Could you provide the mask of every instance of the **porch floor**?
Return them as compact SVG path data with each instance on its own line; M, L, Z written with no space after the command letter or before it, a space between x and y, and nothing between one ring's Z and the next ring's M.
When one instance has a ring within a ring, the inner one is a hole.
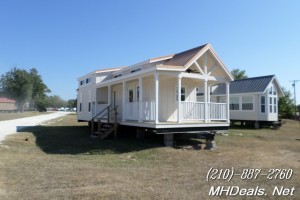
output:
M202 120L198 120L184 121L180 123L177 123L177 121L171 121L159 122L158 124L154 124L156 123L152 121L147 121L139 122L135 120L128 120L124 121L119 121L120 126L121 125L134 126L149 128L157 128L155 129L164 128L181 128L200 127L227 127L231 124L229 122L221 121L215 121L205 122Z

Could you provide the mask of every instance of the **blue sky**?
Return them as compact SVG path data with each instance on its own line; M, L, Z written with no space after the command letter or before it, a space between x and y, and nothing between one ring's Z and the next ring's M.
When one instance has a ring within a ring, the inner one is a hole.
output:
M36 67L53 94L58 95L65 99L76 98L77 78L96 69L121 66L134 64L149 58L182 51L207 43L211 44L229 69L237 68L245 70L249 77L275 74L282 86L293 92L290 80L300 80L300 1L268 1L264 0L238 1L229 0L225 1L203 1L199 0L191 1L161 1L151 0L139 1L130 0L126 1L108 0L47 0L0 0L0 75L15 67L26 69ZM297 85L298 101L300 104L300 81Z

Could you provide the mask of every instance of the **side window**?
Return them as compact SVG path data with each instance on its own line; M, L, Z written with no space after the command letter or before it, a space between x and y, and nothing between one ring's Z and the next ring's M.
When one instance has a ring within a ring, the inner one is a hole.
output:
M91 102L89 102L88 105L88 112L92 111L91 110Z
M269 113L277 113L278 108L277 107L277 92L276 87L272 85L269 90L269 101L268 99L269 106Z
M265 96L261 96L260 102L261 104L261 113L265 113L265 105L266 103Z
M253 97L251 96L242 96L242 110L253 110Z
M275 97L273 98L274 102L273 101L274 108L274 113L277 113L277 98Z
M82 109L82 103L80 103L79 106L79 110L81 113Z
M272 85L269 89L269 94L272 94L272 87L273 89Z
M273 95L277 95L277 92L275 87L273 87Z
M239 110L239 97L230 97L230 110Z
M269 97L269 112L272 113L273 113L273 101L272 97Z

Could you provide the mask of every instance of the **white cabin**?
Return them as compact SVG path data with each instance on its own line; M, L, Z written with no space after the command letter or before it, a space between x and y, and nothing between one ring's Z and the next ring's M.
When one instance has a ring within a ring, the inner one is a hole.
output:
M268 76L256 77L237 80L230 82L230 121L254 122L258 126L267 122L274 122L278 121L278 97L282 96L283 94L281 87L274 74ZM225 103L226 94L225 96L225 84L220 84L213 87L212 98Z
M126 67L110 69L97 70L79 78L78 99L78 107L77 109L78 121L90 121L100 112L109 105L113 107L117 106L118 114L118 125L131 126L153 130L156 133L172 133L193 131L227 129L229 125L229 83L233 78L230 72L215 52L210 44L206 44L180 53L154 58ZM225 101L214 100L213 102L210 97L210 90L211 86L220 83L225 83L226 87ZM203 91L203 97L201 101L197 101L197 91Z

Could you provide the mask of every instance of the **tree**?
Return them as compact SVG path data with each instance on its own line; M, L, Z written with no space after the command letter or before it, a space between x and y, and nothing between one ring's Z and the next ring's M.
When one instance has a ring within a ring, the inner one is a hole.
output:
M51 96L47 97L47 107L58 108L62 107L66 107L67 106L67 102L59 97L58 95L53 95L55 96Z
M279 98L278 107L279 105L279 114L280 114L282 118L291 118L293 117L294 107L294 103L292 98L291 97L291 93L284 88L282 88L283 94L283 96Z
M77 99L70 99L66 102L68 103L68 107L70 108L74 108L75 107L76 109L77 105Z
M246 71L244 70L237 69L233 69L231 72L231 73L233 76L235 80L248 78L247 74L246 76Z
M15 67L10 71L5 74L1 75L0 84L1 94L13 99L16 100L16 104L19 111L23 112L25 103L29 103L37 105L44 100L46 96L46 93L50 91L46 85L44 84L42 79L38 72L35 68L32 69L28 72L22 69L18 69Z
M34 67L32 70L31 68L29 73L33 87L32 92L32 96L31 105L39 110L44 110L46 106L46 101L45 103L46 97L46 93L47 93L51 92L42 80L41 76L39 75L37 70Z

